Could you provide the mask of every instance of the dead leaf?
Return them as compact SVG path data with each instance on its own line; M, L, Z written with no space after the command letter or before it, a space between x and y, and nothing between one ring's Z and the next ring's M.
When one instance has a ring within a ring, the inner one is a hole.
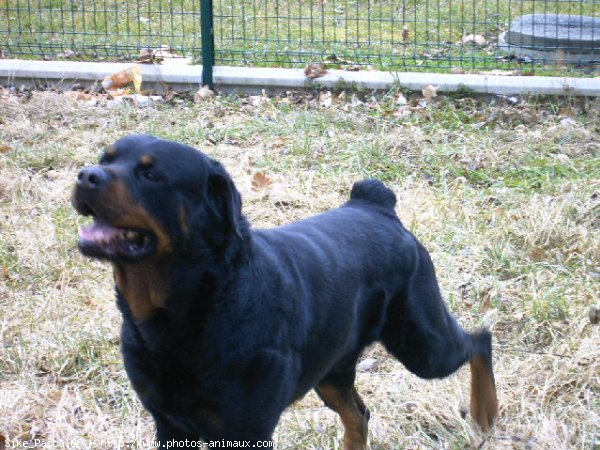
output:
M194 95L194 103L201 103L207 100L214 98L215 95L213 91L207 86L202 86Z
M559 117L564 118L573 118L577 117L577 111L573 108L569 106L564 106L560 108L558 113Z
M252 190L254 191L258 191L264 189L268 187L272 184L272 180L265 174L261 172L257 172L254 176L252 180Z
M171 89L167 89L166 91L163 95L165 102L170 102L174 100L179 94L175 91Z
M487 45L487 41L486 40L482 35L471 34L464 36L463 36L461 40L462 45L469 44L473 44L479 46L483 46Z
M404 107L401 107L393 113L393 116L398 119L402 119L407 117L411 115L413 113L412 112L411 108L407 106L402 106Z
M63 96L69 99L74 101L83 103L90 106L96 106L99 100L97 96L88 93L77 91L64 91Z
M354 94L353 93L350 101L351 105L351 106L355 108L364 104L365 103Z
M108 94L111 96L109 97L115 99L117 98L121 98L132 94L132 89L128 88L118 88L120 89L110 90L109 89Z
M310 63L305 69L304 73L307 78L312 79L318 78L323 76L328 72L324 63Z
M164 45L155 51L155 57L160 59L171 58L180 58L180 56L176 55L173 50L173 48L169 46Z
M1 143L0 144L0 153L7 153L14 150L13 149L13 148L7 144Z
M69 59L74 58L79 56L79 54L75 51L68 49L70 50L65 50L65 51L58 54L57 57L60 58Z
M4 435L0 434L0 450L5 450L6 448L6 437Z
M129 95L122 97L126 100L130 102L137 107L148 107L153 105L153 104L165 102L162 96L149 96L138 94L132 94L134 95Z
M323 92L319 92L319 105L322 107L327 108L332 106L333 102L333 97L331 91L327 91Z
M258 95L250 96L247 98L247 102L249 102L252 106L257 107L261 107L263 104L271 102L269 98L264 91L263 91L262 95Z
M181 65L183 64L188 65L193 62L192 58L188 58L177 54L171 46L167 45L163 45L158 48L144 48L140 50L140 54L137 62L146 64Z
M438 90L440 86L427 85L422 89L422 93L424 98L429 101L433 98L437 96L437 90Z
M284 138L280 137L276 137L270 144L271 148L280 149L280 148L284 148L287 146L287 142Z
M105 90L110 92L126 86L133 83L135 93L137 93L141 90L142 76L141 70L138 66L134 66L105 77L101 84Z
M333 54L325 57L323 62L327 64L332 64L340 66L343 65L351 65L356 64L356 62L351 60L339 58L337 55Z
M94 98L92 94L76 91L66 91L64 94L69 97L75 100L87 102L93 99Z
M396 105L403 106L408 104L408 101L402 92L397 92L395 97L396 97L395 101Z
M193 63L193 58L180 55L177 54L173 48L167 45L164 45L155 51L155 56L156 60L160 62L164 65L174 66L175 65L189 65Z
M514 76L519 74L513 71L503 70L495 69L497 70L485 71L480 72L481 74L491 76Z
M150 48L142 48L140 51L139 58L138 56L137 62L141 63L150 64L154 63L155 61L155 55L154 51Z
M134 91L135 93L139 93L141 89L142 77L141 71L138 67L134 67L132 71L133 81Z
M492 300L497 294L492 287L483 288L479 294L481 306L481 308L485 311L492 309L493 305Z
M474 40L474 44L482 46L487 45L487 41L483 36L479 35L475 35Z
M403 42L407 42L409 39L410 35L409 30L407 26L403 26L402 35Z

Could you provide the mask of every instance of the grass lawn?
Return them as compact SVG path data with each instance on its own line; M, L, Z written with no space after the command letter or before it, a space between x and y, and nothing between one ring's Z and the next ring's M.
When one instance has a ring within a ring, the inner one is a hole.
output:
M372 413L370 440L371 450L424 449L597 449L600 442L600 325L589 320L590 309L600 303L600 103L589 99L531 100L516 105L501 99L434 98L424 103L419 95L404 106L400 92L360 99L350 93L290 94L279 97L220 97L197 104L187 101L141 109L126 104L110 109L102 97L44 92L19 95L0 89L0 434L10 439L82 440L94 449L110 439L126 442L152 439L153 425L135 396L124 373L119 350L119 314L114 303L111 267L81 257L76 247L79 218L70 206L70 190L80 167L94 162L102 148L127 133L150 133L188 143L221 160L231 172L244 198L244 209L256 228L277 226L336 206L347 199L352 182L365 177L381 178L398 194L398 215L432 253L445 299L467 329L487 325L493 330L500 411L498 423L488 435L480 433L468 415L469 374L466 368L444 381L420 381L375 345L363 357L372 359L358 374L357 385ZM338 418L311 393L286 411L275 434L279 449L342 449L342 428ZM271 181L252 189L252 181L258 172Z

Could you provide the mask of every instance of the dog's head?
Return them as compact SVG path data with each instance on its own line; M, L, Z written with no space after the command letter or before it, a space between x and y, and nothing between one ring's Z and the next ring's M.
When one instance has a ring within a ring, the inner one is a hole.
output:
M79 214L94 217L91 226L80 229L79 244L82 253L88 256L119 262L135 262L151 259L158 259L174 251L200 257L202 252L227 245L233 239L242 237L245 221L241 213L241 198L230 177L219 163L193 148L182 144L146 135L132 135L121 139L104 152L98 165L87 167L80 171L73 191L72 204Z

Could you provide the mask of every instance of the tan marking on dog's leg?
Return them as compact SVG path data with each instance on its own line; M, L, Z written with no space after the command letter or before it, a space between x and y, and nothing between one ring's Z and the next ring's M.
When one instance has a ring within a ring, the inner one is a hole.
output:
M496 418L498 411L498 403L495 384L494 375L492 370L481 356L477 356L470 360L471 374L471 414L474 419L484 431L488 431Z
M362 400L353 386L351 390L343 390L329 384L320 384L317 388L317 392L326 405L340 416L344 429L344 450L366 450L367 446L368 420L368 412Z

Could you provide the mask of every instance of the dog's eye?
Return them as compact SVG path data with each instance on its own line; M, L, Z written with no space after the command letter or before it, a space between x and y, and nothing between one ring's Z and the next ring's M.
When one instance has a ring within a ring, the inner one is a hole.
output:
M160 181L162 178L162 176L154 167L150 166L140 166L137 170L138 176L142 177L150 181Z
M100 157L99 163L100 165L104 165L109 164L114 160L114 156L109 155L105 153Z

